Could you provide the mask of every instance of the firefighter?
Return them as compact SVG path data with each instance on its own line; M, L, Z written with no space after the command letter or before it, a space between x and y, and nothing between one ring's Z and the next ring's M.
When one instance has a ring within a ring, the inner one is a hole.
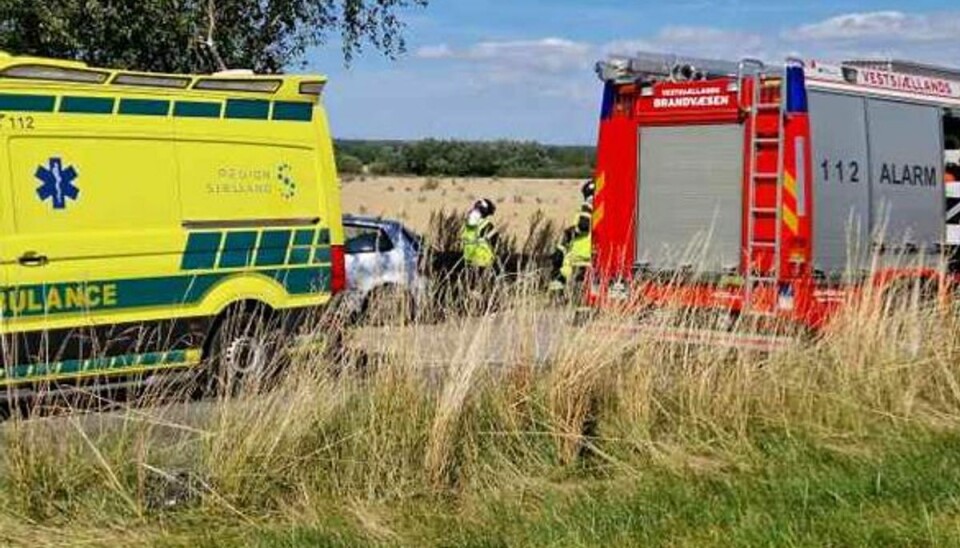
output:
M554 253L552 261L553 267L553 272L550 291L562 291L573 276L575 269L589 266L592 254L592 247L591 234L594 196L596 188L595 182L591 179L585 182L581 189L583 202L572 225L565 229L563 236Z
M461 232L461 238L464 265L470 270L481 271L488 271L494 269L496 262L496 250L499 239L499 235L492 221L497 208L491 200L481 199L475 203L469 212Z

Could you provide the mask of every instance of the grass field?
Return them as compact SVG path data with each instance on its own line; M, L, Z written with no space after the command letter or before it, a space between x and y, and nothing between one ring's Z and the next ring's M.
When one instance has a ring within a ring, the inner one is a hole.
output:
M397 545L401 546L782 545L935 545L960 543L960 364L960 311L898 296L868 295L818 338L805 337L774 353L667 343L654 333L629 331L633 315L610 311L582 325L571 322L572 308L547 303L529 281L499 285L447 322L366 327L353 334L336 374L322 355L297 354L276 388L260 392L255 382L237 397L181 403L176 393L147 395L154 405L119 407L112 413L48 417L49 411L7 421L0 430L0 495L0 543L16 545L309 546ZM669 310L648 321L653 326L703 326L709 317ZM423 359L416 344L388 344L392 341L433 341L432 359ZM550 334L550 351L537 348L541 331Z
M495 202L498 208L497 221L505 232L517 234L527 228L528 221L540 211L546 218L562 224L571 222L581 202L580 188L584 181L560 179L481 179L394 177L355 177L344 180L342 189L343 209L345 213L382 216L402 220L416 230L423 232L427 230L431 214L439 210L445 210L465 213L477 199L486 198Z

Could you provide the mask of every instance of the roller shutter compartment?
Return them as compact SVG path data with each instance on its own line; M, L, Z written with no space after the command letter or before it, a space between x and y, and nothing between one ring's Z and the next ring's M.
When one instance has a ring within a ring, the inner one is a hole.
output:
M655 271L670 271L689 268L701 272L710 273L738 267L740 262L743 198L743 182L744 131L742 125L714 125L708 126L660 127L641 128L639 138L639 179L638 183L637 264Z

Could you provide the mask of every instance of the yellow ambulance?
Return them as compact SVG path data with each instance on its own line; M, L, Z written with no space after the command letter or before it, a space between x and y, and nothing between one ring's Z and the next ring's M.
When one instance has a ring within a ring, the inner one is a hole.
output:
M3 365L0 386L26 389L50 382L57 387L74 386L79 379L127 380L149 378L162 371L199 370L216 349L249 355L254 350L249 329L219 336L231 319L317 309L345 286L339 187L326 115L319 101L326 79L315 76L273 76L234 72L205 75L168 75L92 68L80 63L0 54L0 249L3 281L0 296Z

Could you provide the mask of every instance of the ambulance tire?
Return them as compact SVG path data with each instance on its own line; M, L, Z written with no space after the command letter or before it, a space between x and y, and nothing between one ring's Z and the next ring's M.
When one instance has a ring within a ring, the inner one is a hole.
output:
M259 303L244 303L227 309L216 321L208 338L206 357L199 387L202 396L236 396L248 391L261 392L271 388L283 368L281 353L277 351L285 338L279 317L266 306Z

